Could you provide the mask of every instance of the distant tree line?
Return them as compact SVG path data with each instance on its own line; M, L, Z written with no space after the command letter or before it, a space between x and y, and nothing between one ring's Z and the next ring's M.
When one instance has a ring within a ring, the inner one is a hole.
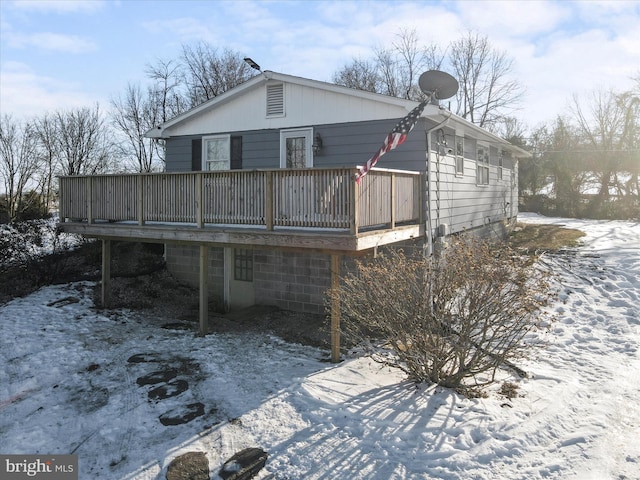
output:
M439 69L449 72L459 81L460 87L456 95L446 102L454 113L532 152L533 157L520 163L520 187L524 207L566 215L603 215L613 208L628 213L638 203L640 72L634 90L627 92L596 92L588 102L574 97L572 110L551 124L538 126L529 131L525 123L514 115L524 91L522 84L513 77L513 58L492 46L487 36L468 32L444 48L438 44L420 45L416 30L401 30L391 45L375 49L371 59L355 58L334 73L333 82L343 86L420 101L426 95L418 88L418 77L426 70ZM123 93L113 96L107 111L99 106L56 111L28 120L18 120L6 113L0 120L0 189L0 222L41 216L52 209L57 195L56 176L124 172L151 172L164 170L164 146L162 141L145 138L144 132L246 81L256 74L239 53L201 42L195 45L184 45L177 59L159 59L145 66L146 84L129 83ZM597 191L585 204L585 192Z
M534 211L549 215L609 219L640 218L640 75L635 80L635 88L627 92L620 92L596 90L587 100L574 96L569 114L557 117L554 123L536 128L527 139L520 132L512 140L531 151L533 157L519 161L519 189L521 197L521 210Z
M227 49L220 51L205 42L192 46L184 45L179 59L161 60L146 66L145 73L148 81L146 86L130 83L123 93L112 98L108 113L97 104L93 107L54 111L33 119L19 120L5 113L0 120L0 221L9 222L45 216L53 207L57 196L56 175L89 175L103 173L160 171L164 169L164 147L161 141L144 138L144 133L158 125L240 84L256 74L239 53Z
M513 78L513 59L504 52L493 47L487 37L470 31L444 48L437 44L420 45L416 30L401 30L392 45L376 49L371 59L355 58L334 74L335 83L353 88L420 101L425 97L416 84L419 75L426 70L439 69L451 73L459 82L458 92L450 102L451 111L531 152L533 158L521 160L519 167L519 183L522 209L555 215L601 218L631 218L640 216L639 184L640 154L640 72L635 80L635 87L626 92L595 90L590 98L573 97L569 111L561 115L552 123L531 128L514 115L525 89L520 82Z

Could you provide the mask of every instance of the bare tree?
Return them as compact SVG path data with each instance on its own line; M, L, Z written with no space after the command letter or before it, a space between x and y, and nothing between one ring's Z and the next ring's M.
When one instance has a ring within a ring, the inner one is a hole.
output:
M113 147L108 127L100 113L99 107L97 104L95 109L83 108L67 111L58 111L54 115L59 146L60 163L61 175L89 175L106 172L113 167Z
M598 210L604 202L608 201L613 190L621 197L628 190L625 186L625 179L630 176L638 180L638 154L640 143L640 98L631 92L619 94L611 90L607 91L598 90L593 92L591 99L585 107L577 96L573 96L572 112L577 128L577 134L581 144L578 148L587 162L586 168L593 177L593 183L598 187L598 195L591 209Z
M122 157L132 162L137 172L151 172L158 169L162 159L162 153L153 139L144 138L144 134L162 122L163 105L155 101L160 98L152 87L148 88L145 95L139 86L129 84L124 96L118 96L111 101L115 111L110 115L115 129L123 135L124 140L119 146Z
M45 204L46 209L49 210L55 197L54 179L59 165L59 145L55 117L45 113L45 115L37 119L34 124L34 132L37 138L39 155L42 167L39 172L40 179L39 183L41 187L41 195Z
M432 44L425 47L419 45L419 41L416 31L403 29L396 36L396 41L388 48L377 48L374 53L374 59L370 61L359 59L354 59L334 75L334 82L352 88L409 99L418 100L424 99L424 95L420 90L417 83L420 74L427 70L441 68L444 56L437 44Z
M495 133L512 144L522 147L526 147L526 136L527 126L516 117L509 116L502 118L494 133Z
M194 47L183 45L182 57L183 71L190 107L194 107L244 82L253 76L255 72L244 60L242 55L227 49L219 53L216 48L205 42L200 42Z
M466 36L451 43L449 51L449 61L454 75L457 79L460 87L456 95L456 114L484 128L490 129L505 115L505 111L514 107L520 99L523 89L518 81L509 78L513 65L513 60L507 57L506 53L495 49L490 44L487 37L469 31Z
M2 180L5 192L9 221L14 222L19 216L21 211L29 207L23 201L29 185L34 179L39 166L38 162L36 138L34 134L33 127L30 123L20 123L7 114L0 118L0 176Z
M449 45L447 54L436 44L420 46L416 30L401 30L391 47L375 49L373 62L358 59L353 61L334 75L334 81L339 84L355 88L418 101L424 99L425 95L420 90L418 84L419 77L424 71L433 70L448 69L460 84L455 101L455 113L480 126L489 129L497 129L501 122L508 121L510 112L517 104L523 92L520 82L510 78L513 67L513 60L504 53L492 47L487 38L471 32Z
M369 61L358 58L354 58L350 64L346 65L340 70L333 75L333 83L355 89L378 93L382 93L381 81L375 64Z
M177 61L171 60L159 60L154 64L148 64L145 71L148 78L153 82L153 86L152 90L155 104L159 114L158 121L162 123L186 111L189 107L187 99L182 91L184 86L181 80L181 66Z
M397 40L393 44L393 49L398 59L398 69L399 83L402 89L401 96L407 99L420 99L423 95L418 85L418 78L425 70L437 68L442 61L442 56L439 60L437 57L437 46L433 45L427 48L419 47L419 40L415 29L411 30L402 29L397 36Z

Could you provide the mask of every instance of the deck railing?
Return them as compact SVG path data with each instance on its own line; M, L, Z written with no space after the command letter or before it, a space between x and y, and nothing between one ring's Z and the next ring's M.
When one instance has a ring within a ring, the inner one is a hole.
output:
M60 177L60 218L64 221L81 221L92 223L99 221L133 221L143 225L148 222L196 224L199 228L212 224L265 226L268 231L277 227L309 227L327 229L348 229L354 234L363 229L376 228L392 228L401 223L416 223L420 220L421 202L420 173L406 171L373 169L357 184L353 178L357 170L353 168L324 168L320 169L241 170L210 172L130 174Z

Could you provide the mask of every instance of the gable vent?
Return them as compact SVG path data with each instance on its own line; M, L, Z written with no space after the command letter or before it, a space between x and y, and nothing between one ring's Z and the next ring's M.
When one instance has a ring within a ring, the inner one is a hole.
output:
M284 84L276 84L272 85L267 85L267 97L266 116L280 116L284 115Z

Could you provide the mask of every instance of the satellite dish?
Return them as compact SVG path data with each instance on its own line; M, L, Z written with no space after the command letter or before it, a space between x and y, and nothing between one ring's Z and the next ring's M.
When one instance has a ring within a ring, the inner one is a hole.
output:
M430 70L421 74L418 83L421 90L426 94L433 97L436 101L450 98L457 93L459 85L457 80L449 74L438 70Z

